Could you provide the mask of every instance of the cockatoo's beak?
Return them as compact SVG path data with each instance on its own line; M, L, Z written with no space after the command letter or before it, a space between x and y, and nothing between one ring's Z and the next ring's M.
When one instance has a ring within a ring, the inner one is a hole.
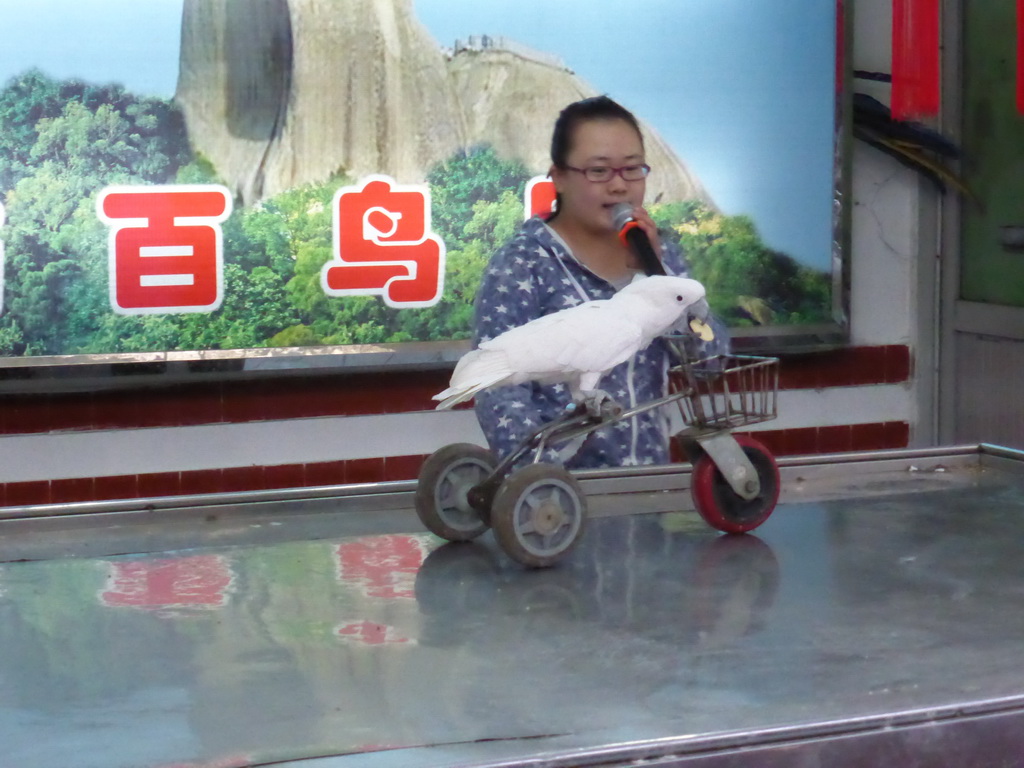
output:
M713 328L706 321L710 314L710 309L706 300L703 298L690 305L687 309L688 323L690 330L704 342L710 342L716 337Z
M710 308L705 298L702 298L689 306L686 311L689 319L695 319L699 320L703 323L706 322L710 314Z

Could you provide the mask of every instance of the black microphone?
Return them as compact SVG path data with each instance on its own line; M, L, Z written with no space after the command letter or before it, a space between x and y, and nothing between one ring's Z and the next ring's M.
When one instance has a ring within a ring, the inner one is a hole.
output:
M649 238L632 215L633 205L624 202L615 205L612 210L613 224L618 231L620 240L638 259L646 275L667 275L666 271L661 261L655 252Z

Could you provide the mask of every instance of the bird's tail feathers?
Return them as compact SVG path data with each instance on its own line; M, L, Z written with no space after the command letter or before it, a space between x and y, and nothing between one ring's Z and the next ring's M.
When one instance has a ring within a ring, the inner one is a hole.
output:
M433 399L442 401L435 408L439 410L448 409L462 402L472 399L477 393L506 379L509 374L505 373L495 373L491 377L466 383L460 386L452 386L433 396Z
M441 402L435 408L439 410L447 409L473 398L476 394L509 378L512 372L508 368L504 355L482 354L480 349L466 355L459 361L451 378L450 386L432 398Z

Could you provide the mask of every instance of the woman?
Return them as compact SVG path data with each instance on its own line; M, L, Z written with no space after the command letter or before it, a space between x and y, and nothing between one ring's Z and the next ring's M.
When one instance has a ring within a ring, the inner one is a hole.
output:
M635 116L605 95L573 103L562 111L553 129L550 172L557 194L555 211L545 221L537 216L525 222L519 233L493 255L476 296L476 344L538 317L591 300L608 299L640 273L636 259L620 241L611 209L624 202L632 206L632 216L649 238L669 274L686 276L686 268L679 253L662 245L653 221L643 207L647 172L643 139ZM500 457L507 455L535 428L556 418L572 400L565 385L526 384L492 389L476 395L476 414L492 450ZM667 419L657 411L649 411L598 429L580 446L572 445L545 457L573 468L585 468L668 463ZM666 345L658 341L604 376L599 386L626 409L665 395L670 356Z

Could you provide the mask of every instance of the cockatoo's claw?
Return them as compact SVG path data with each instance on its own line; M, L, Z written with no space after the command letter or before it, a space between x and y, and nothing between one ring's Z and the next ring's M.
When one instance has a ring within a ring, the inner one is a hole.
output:
M594 390L586 393L583 401L583 405L590 416L599 419L613 419L619 416L623 411L623 407L614 400L610 394L602 390Z

